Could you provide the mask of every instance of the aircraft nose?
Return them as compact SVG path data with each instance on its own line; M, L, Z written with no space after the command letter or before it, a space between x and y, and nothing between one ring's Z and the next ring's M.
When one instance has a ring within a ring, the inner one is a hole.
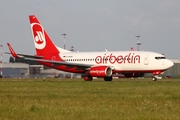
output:
M168 60L167 63L167 67L169 68L173 66L175 64L170 60Z

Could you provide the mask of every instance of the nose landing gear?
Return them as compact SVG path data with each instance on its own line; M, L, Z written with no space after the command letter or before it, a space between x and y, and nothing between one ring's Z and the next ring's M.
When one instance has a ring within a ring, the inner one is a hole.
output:
M159 77L157 75L152 77L152 81L157 81L157 77Z
M159 79L158 75L163 74L163 71L155 71L151 74L153 74L152 81L157 81L158 77Z

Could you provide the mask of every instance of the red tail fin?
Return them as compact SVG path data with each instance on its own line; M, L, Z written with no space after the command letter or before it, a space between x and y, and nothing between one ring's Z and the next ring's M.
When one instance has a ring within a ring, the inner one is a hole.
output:
M59 56L60 51L58 50L59 48L55 46L55 45L49 37L43 27L38 20L35 15L30 15L29 18L31 26L32 33L33 37L36 50L37 55L42 56L44 56L45 59L57 60L61 60L61 58Z
M38 20L35 15L30 15L29 18L31 26L31 28L33 36L35 46L37 55L53 54L58 54L59 52L55 45L51 40L47 34L43 27Z

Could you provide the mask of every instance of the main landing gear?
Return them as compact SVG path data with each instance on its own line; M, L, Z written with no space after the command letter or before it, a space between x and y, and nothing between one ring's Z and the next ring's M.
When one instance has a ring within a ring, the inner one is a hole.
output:
M104 77L104 80L107 81L112 81L112 76L108 77Z
M94 79L89 75L85 75L84 78L85 81L92 81Z
M85 81L92 81L93 80L92 76L88 75L85 75L84 78ZM104 81L112 81L112 76L108 77L104 77Z

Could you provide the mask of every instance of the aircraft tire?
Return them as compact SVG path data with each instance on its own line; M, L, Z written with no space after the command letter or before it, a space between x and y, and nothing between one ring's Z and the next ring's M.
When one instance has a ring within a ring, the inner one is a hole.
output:
M157 78L156 77L152 77L152 81L155 81L153 82L157 81Z
M92 81L92 77L88 75L87 74L84 78L85 81Z
M104 80L107 81L112 81L112 76L108 77L104 77Z

